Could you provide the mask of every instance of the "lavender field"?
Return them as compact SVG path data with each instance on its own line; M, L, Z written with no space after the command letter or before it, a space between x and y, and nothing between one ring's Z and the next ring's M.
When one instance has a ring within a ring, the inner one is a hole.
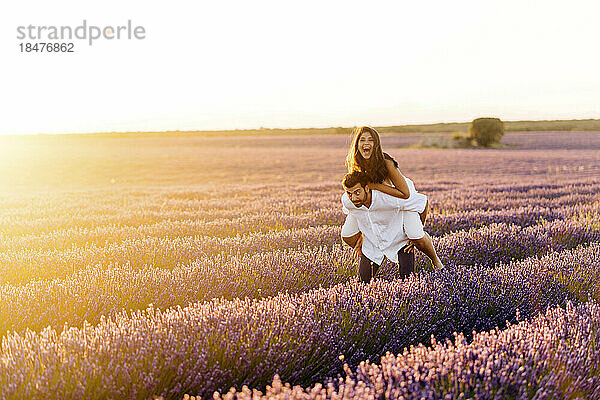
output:
M433 271L423 254L417 254L418 273L405 280L397 279L396 266L387 262L371 284L357 282L357 263L340 241L342 178L350 137L342 135L203 137L188 135L97 135L0 138L0 399L181 399L185 398L378 399L386 398L445 399L600 399L600 132L593 132L506 133L502 149L417 149L408 147L423 138L418 135L383 135L383 149L393 155L420 192L428 195L431 209L426 227L446 268Z

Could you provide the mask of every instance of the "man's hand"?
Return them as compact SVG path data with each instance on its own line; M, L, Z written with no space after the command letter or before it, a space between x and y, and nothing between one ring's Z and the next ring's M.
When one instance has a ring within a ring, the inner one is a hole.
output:
M414 252L415 248L415 246L413 242L409 240L408 244L404 247L404 252L407 253Z
M362 254L361 250L363 241L363 237L362 234L361 234L356 243L353 250L353 257L354 259L358 259L360 258Z

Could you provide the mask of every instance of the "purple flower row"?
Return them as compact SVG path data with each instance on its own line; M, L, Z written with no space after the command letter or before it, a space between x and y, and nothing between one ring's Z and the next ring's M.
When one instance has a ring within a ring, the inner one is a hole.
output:
M468 341L463 334L454 334L454 341L439 342L432 338L432 345L428 347L420 344L395 355L388 353L378 363L362 362L354 371L345 365L346 378L331 379L304 388L282 383L278 374L264 392L244 386L238 393L234 387L226 393L213 395L214 400L313 400L322 399L363 400L380 398L391 399L458 399L463 398L486 399L528 398L545 399L600 398L600 375L597 370L600 357L600 306L596 303L587 303L574 306L569 302L565 309L558 307L550 309L531 320L512 325L503 330L496 329L475 334L472 341ZM195 400L198 398L185 394L183 400Z
M127 226L119 226L107 225L89 229L81 226L37 235L24 235L6 238L0 244L0 253L17 251L22 249L53 250L67 249L76 246L96 245L100 246L123 241L134 238L157 237L167 237L171 238L201 235L219 237L273 231L284 229L332 225L339 226L344 221L344 216L339 206L334 208L326 208L298 215L279 214L275 213L249 214L243 218L231 219L221 219L216 217L212 220L184 221L175 220L158 222L149 225ZM514 209L477 211L464 211L447 214L431 213L427 222L427 229L431 235L440 236L445 233L502 222L525 226L536 224L542 219L549 221L561 218L568 218L575 214L600 209L600 205L596 203L561 207L556 206L551 207L525 206Z
M441 236L447 233L474 228L478 228L495 223L501 223L517 225L524 227L535 225L543 222L554 221L558 219L568 219L581 214L587 214L592 212L600 213L600 202L588 204L578 204L570 206L558 207L548 207L530 206L511 209L495 210L472 210L446 214L437 214L433 213L428 219L425 227L430 235Z
M438 238L434 238L439 257L447 264L479 265L490 267L498 263L519 259L553 250L558 251L575 247L580 244L600 241L600 228L571 220L556 220L537 225L525 227L501 223L488 225L478 229L473 228L466 231L461 231ZM419 252L417 257L421 260L425 259L424 254Z
M356 265L351 259L351 253L338 245L331 248L307 248L299 250L279 250L262 253L216 257L200 259L168 269L158 267L133 265L127 262L98 265L83 269L63 279L33 281L23 285L5 285L0 288L0 335L6 334L7 330L23 332L27 329L39 331L48 326L58 329L64 325L81 326L86 321L96 325L103 316L111 316L125 309L144 309L151 303L158 310L216 298L257 298L276 295L281 292L299 293L320 287L329 287L356 277Z
M160 309L218 297L231 298L248 296L252 298L275 295L281 291L292 293L303 292L321 285L327 287L356 277L356 265L350 258L350 250L339 247L339 227L322 227L222 239L205 238L201 240L165 239L152 238L136 241L128 241L120 245L75 252L68 267L78 269L75 273L62 279L32 281L25 284L6 284L0 287L0 335L8 330L21 331L27 328L39 330L48 325L58 328L66 323L80 327L84 320L95 324L104 315L112 315L123 309L142 309L151 303ZM519 226L499 224L448 235L436 240L436 246L441 257L448 265L458 264L491 267L495 264L542 254L551 250L561 250L575 247L579 244L600 240L600 229L595 230L574 221L556 221L525 228ZM397 267L388 263L377 276L392 280L397 274ZM418 265L423 269L429 262L420 251L417 255ZM220 246L228 248L230 253L207 254ZM50 269L57 262L50 259L47 264L33 264ZM24 269L23 272L32 273L32 269Z
M243 226L249 231L245 234L227 237L207 236L188 236L196 229L194 224L171 223L146 227L101 229L80 234L76 231L69 232L66 237L60 234L42 236L33 241L20 241L13 244L24 247L16 250L0 252L1 282L22 283L37 279L63 277L73 272L96 264L121 263L128 261L133 265L151 265L167 268L220 253L239 254L299 247L332 245L340 242L339 231L342 215L323 211L324 219L313 214L301 218L273 216L260 221L267 226L264 233L251 231L260 228L257 222L260 218L250 217ZM436 241L445 263L468 264L481 263L489 266L500 261L520 258L538 253L546 248L566 248L595 239L600 228L598 221L600 202L576 207L557 209L525 208L508 211L472 212L433 217L433 222L425 227L432 234L450 232ZM308 226L304 229L283 229L288 225ZM466 227L484 225L476 230L472 228L468 231L455 231ZM67 243L78 242L69 246L65 244L48 249L54 243ZM223 228L212 222L207 224L222 232ZM526 229L512 224L525 226L542 222ZM311 227L324 224L334 224L330 226ZM37 243L47 242L46 247ZM486 253L493 256L486 259Z
M341 243L339 226L322 226L262 233L252 233L247 235L222 238L209 236L177 237L172 238L156 236L128 238L119 243L110 243L104 246L96 245L75 246L61 251L54 250L39 251L25 250L17 252L8 252L0 253L0 268L4 270L0 281L24 284L32 280L62 278L72 273L97 265L104 267L108 265L129 263L131 267L139 268L149 266L170 269L199 260L203 263L211 262L212 258L230 254L253 254L259 252L292 248L330 246Z
M146 398L156 395L179 399L185 393L195 393L207 398L216 390L224 391L233 386L263 387L277 374L286 381L305 386L342 372L342 364L338 358L342 353L352 369L362 361L377 359L387 352L398 353L406 346L427 343L432 334L443 340L455 333L487 330L514 320L517 308L526 319L554 304L564 305L567 300L597 300L600 272L600 243L497 267L493 269L460 266L421 275L413 275L408 280L375 281L367 285L355 281L297 294L284 293L259 300L246 298L229 300L217 299L162 311L154 308L102 318L96 327L87 324L80 328L66 328L61 332L48 328L39 333L9 334L3 338L0 368L0 398L11 399L27 397L52 398Z
M260 187L249 185L232 186L229 193L225 191L216 192L213 198L203 193L201 198L184 199L172 198L175 194L169 191L157 194L132 191L118 195L92 192L78 198L69 194L57 195L52 199L19 199L4 205L0 199L0 234L6 237L35 237L45 234L49 235L93 231L100 228L113 229L132 227L168 227L169 223L193 225L195 230L191 234L205 234L202 229L215 230L208 222L226 226L223 230L214 232L222 236L229 232L244 233L243 225L249 216L280 215L284 218L314 216L326 220L329 216L318 216L323 212L340 214L339 197L342 191L340 184L323 184L314 186L304 185L285 187L275 185ZM561 208L595 201L600 190L600 180L588 178L562 182L558 184L532 178L534 183L516 185L482 182L479 177L471 180L464 178L459 182L445 183L441 182L417 181L417 188L429 196L432 215L471 211L509 210L524 207ZM249 191L260 191L261 197L247 195ZM236 231L235 224L243 226Z

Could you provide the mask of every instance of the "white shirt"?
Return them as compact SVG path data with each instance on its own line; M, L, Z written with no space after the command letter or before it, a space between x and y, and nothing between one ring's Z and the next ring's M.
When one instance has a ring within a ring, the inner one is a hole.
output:
M385 255L392 262L398 262L397 253L407 243L408 239L404 231L404 215L406 210L420 213L424 211L428 198L423 194L417 192L411 179L405 178L409 188L410 198L402 199L371 189L371 204L369 208L365 206L357 207L351 202L346 193L342 195L342 208L348 219L355 219L359 229L363 236L362 253L373 262L381 264Z

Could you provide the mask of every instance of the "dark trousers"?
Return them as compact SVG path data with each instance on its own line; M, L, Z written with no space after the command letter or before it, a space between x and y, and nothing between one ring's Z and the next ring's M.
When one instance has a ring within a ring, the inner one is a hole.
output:
M405 278L415 271L415 257L414 252L404 252L404 247L398 251L398 260L401 278ZM373 277L380 267L381 266L368 259L363 253L360 260L359 271L360 280L363 282L369 282Z

